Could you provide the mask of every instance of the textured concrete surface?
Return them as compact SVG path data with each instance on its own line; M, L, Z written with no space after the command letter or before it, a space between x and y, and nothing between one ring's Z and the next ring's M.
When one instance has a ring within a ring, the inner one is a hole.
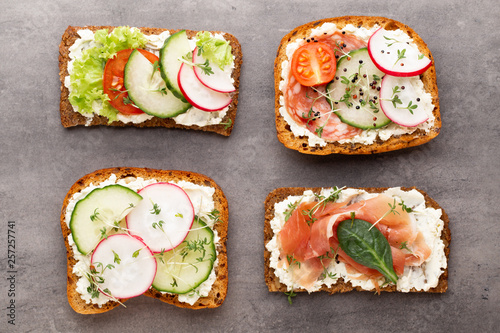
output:
M94 1L2 1L0 16L0 90L1 94L0 207L0 332L183 331L288 331L343 331L362 332L385 331L442 331L459 332L500 331L500 276L498 207L499 199L499 93L500 41L498 37L500 10L497 1L355 1L230 1ZM230 204L230 222L228 243L230 279L228 297L221 308L194 312L174 307L146 297L130 300L126 306L101 315L83 316L71 310L66 298L66 267L65 250L59 223L60 208L66 192L77 179L89 172L110 166L132 166L196 171L212 177L225 191ZM386 16L408 24L424 39L433 53L437 69L443 124L442 132L435 140L421 147L375 156L308 156L286 149L276 138L274 123L273 60L281 37L294 27L316 19L343 15L375 15ZM270 190L283 186L334 186L416 186L428 192L448 212L452 234L449 289L444 295L420 294L384 294L377 296L364 291L331 296L324 294L300 295L289 305L284 294L269 294L263 280L263 201ZM241 41L244 54L239 109L233 134L228 138L200 132L156 129L62 128L59 117L58 43L67 25L121 25L229 31ZM7 257L8 221L15 221L15 296L7 295L11 286ZM10 299L15 299L15 327L8 324Z

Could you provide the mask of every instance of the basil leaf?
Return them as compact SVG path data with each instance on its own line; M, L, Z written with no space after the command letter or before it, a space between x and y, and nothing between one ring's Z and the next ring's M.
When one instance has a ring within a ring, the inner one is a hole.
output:
M340 248L350 257L356 262L369 268L375 269L385 276L389 280L394 283L397 283L398 278L393 268L393 261L391 248L387 240L379 230L367 221L356 219L352 220L351 219L340 222L337 230L337 234L339 241Z

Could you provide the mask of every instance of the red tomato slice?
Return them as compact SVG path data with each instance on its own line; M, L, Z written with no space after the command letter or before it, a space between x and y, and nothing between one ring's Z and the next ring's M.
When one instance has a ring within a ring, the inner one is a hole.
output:
M103 89L110 99L109 103L121 113L129 115L134 114L140 114L144 112L128 102L127 104L128 97L128 93L127 93L123 82L125 66L133 50L131 49L120 50L113 58L108 60L105 66L103 80ZM137 49L152 63L159 61L158 57L152 53L141 49Z
M330 82L334 77L336 70L336 61L333 49L328 44L320 42L309 42L296 50L293 55L291 66L292 72L297 81L304 86L312 86L324 84Z

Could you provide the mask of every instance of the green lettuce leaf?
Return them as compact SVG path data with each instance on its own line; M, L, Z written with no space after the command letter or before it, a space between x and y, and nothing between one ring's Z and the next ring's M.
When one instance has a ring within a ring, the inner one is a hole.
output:
M147 44L147 39L139 30L126 27L117 27L109 35L107 29L97 30L94 36L96 46L83 51L81 58L75 60L73 64L73 71L70 77L71 92L69 98L72 105L82 114L89 114L96 113L108 118L110 122L116 120L118 111L111 106L108 101L109 97L104 93L102 84L104 69L107 60L113 57L119 50L128 49L142 48Z
M218 65L222 71L226 65L230 65L233 59L229 42L218 38L212 37L209 32L205 31L206 32L198 32L196 36L197 40L196 44L198 48L206 59L215 64Z

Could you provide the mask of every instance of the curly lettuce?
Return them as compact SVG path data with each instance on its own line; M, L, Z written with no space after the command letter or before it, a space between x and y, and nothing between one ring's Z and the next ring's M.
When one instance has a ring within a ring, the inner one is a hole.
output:
M133 29L124 26L115 28L109 35L107 29L97 30L94 35L94 38L96 46L82 51L82 57L77 59L73 63L73 69L70 75L70 91L69 100L76 110L82 114L90 114L95 113L107 117L110 122L117 120L118 111L109 104L109 97L104 93L102 84L104 69L107 60L113 57L119 50L128 49L143 48L147 42L146 37L137 29Z
M231 51L231 47L228 41L213 37L209 32L205 31L203 32L198 32L196 36L197 40L196 45L203 55L204 58L209 60L212 63L217 64L222 71L225 66L232 64L233 59Z

